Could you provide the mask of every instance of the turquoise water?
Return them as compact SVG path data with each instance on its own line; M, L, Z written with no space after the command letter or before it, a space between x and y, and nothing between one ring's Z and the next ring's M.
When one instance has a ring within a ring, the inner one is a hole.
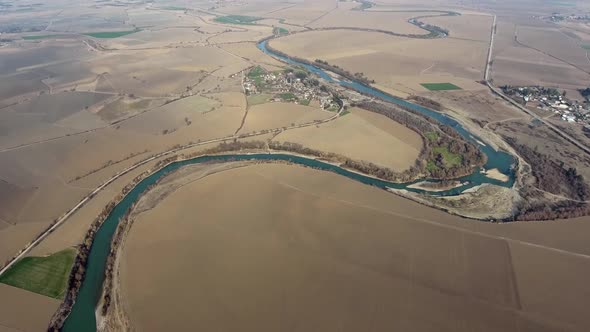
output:
M368 185L384 188L388 187L400 189L405 189L416 192L421 191L405 187L409 184L398 184L369 177L344 169L340 167L313 159L283 154L240 154L235 155L205 156L173 163L144 179L132 190L127 195L112 211L98 231L90 251L88 262L88 269L76 302L70 314L65 323L63 330L75 332L96 331L95 308L99 300L104 279L104 272L112 238L120 219L145 190L159 179L182 166L206 162L222 162L242 160L266 160L270 161L277 160L286 161L319 169L333 172ZM489 183L506 186L508 184L486 178L480 174L474 174L460 179L472 182L468 185L435 194L444 195L454 195L484 180Z
M87 271L76 302L63 327L63 331L80 332L91 332L96 331L95 309L100 297L104 278L104 272L112 238L120 219L130 207L148 187L167 174L185 165L207 162L223 162L237 160L281 160L333 172L368 185L384 188L389 187L417 192L421 190L406 188L411 183L397 184L369 177L326 163L313 159L283 154L235 154L237 155L205 156L178 162L169 165L138 183L114 209L97 232L89 254ZM509 187L514 183L514 176L512 168L513 160L509 154L495 150L488 146L479 146L488 157L485 167L489 169L496 168L511 178L507 183L487 178L478 171L458 179L469 184L449 190L431 194L436 195L456 195L464 190L483 183L489 183ZM358 82L337 82L342 85L351 87L366 94L370 94L396 104L409 107L454 128L465 138L477 144L478 138L472 135L455 120L445 115L388 95ZM295 62L272 53L266 48L266 42L262 42L258 46L264 52L293 64L301 65L327 80L335 81L320 69L312 66Z
M488 158L487 163L483 166L487 169L497 168L503 174L510 176L510 187L514 178L513 170L514 158L509 154L502 151L497 151L488 145L484 146L479 145L477 141L483 141L469 132L454 119L446 115L389 95L371 87L356 81L339 81L334 79L330 76L322 69L314 66L298 62L275 53L266 48L268 41L259 42L257 46L260 50L267 54L282 60L288 63L304 67L308 70L328 81L338 83L343 86L352 88L366 95L370 95L395 104L406 107L419 112L444 124L454 128L461 136L480 147L481 151L486 154ZM479 179L481 184L487 181L483 179Z

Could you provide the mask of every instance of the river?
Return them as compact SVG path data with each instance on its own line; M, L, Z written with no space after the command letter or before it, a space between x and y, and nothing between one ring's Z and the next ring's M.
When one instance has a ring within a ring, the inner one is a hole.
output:
M409 191L422 192L418 189L406 188L417 181L401 184L388 182L347 170L335 165L308 158L286 154L234 154L232 155L204 156L173 163L158 171L138 183L113 210L97 232L89 254L87 270L75 304L63 327L63 331L80 332L89 332L96 331L95 309L100 297L104 278L104 273L112 239L120 219L134 202L138 200L142 193L159 179L182 166L206 162L223 162L237 160L266 160L270 161L279 160L333 172L365 184L385 188L405 189ZM514 182L513 157L507 153L495 150L488 145L484 146L479 144L482 140L470 133L451 117L425 108L421 106L391 96L358 82L350 81L339 81L334 79L317 67L297 62L273 53L266 48L266 40L257 45L264 52L292 64L302 66L325 79L396 104L411 108L454 128L464 138L478 145L487 156L488 162L483 166L487 169L497 168L501 173L509 176L509 181L503 182L489 178L482 174L478 168L473 174L458 179L466 185L444 191L435 193L431 195L456 195L467 189L480 184L489 183L511 188Z

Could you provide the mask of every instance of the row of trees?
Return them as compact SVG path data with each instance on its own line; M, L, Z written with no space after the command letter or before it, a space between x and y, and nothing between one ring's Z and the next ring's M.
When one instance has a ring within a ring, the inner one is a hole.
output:
M364 73L361 72L353 73L334 64L330 64L326 61L319 59L314 60L314 65L323 69L331 71L339 75L349 79L353 79L361 82L365 84L371 84L375 83L375 80L370 79L366 77Z
M590 214L590 207L587 203L570 201L561 201L556 203L536 202L522 201L518 207L518 210L513 219L520 221L530 221L549 220L573 218L584 216Z
M365 102L355 103L354 105L370 111L381 114L413 130L422 136L424 141L424 146L419 157L420 160L416 163L415 168L408 171L414 176L420 173L427 173L431 178L444 179L456 178L467 175L472 172L474 167L483 165L486 161L486 157L479 148L467 141L461 136L451 127L441 124L437 121L418 112L409 108L401 107L397 107L387 104L375 102ZM448 151L449 155L460 156L460 162L451 164L445 163L445 157L441 151ZM434 133L434 139L425 137L424 133ZM433 163L436 167L426 167L429 161Z
M428 98L420 96L412 96L409 98L413 100L417 103L423 106L440 112L441 111L443 110L443 105L438 102Z

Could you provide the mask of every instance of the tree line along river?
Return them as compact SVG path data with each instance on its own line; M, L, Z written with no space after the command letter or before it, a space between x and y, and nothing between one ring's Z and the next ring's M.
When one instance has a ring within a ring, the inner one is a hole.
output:
M402 184L389 182L353 172L332 164L309 158L287 154L235 154L197 157L192 159L175 162L152 174L137 184L112 211L96 233L88 258L86 272L84 279L75 303L63 327L63 331L96 331L96 323L95 310L101 294L107 260L110 250L111 242L119 221L130 207L137 201L145 190L163 177L183 166L206 162L224 162L240 160L285 161L326 171L330 171L357 181L384 189L388 188L401 189L420 193L422 190L407 187L418 181ZM324 79L395 104L410 108L453 128L463 137L477 145L487 156L486 169L496 168L502 173L509 176L509 180L504 182L488 178L477 169L470 175L458 178L464 185L451 189L430 194L435 195L456 195L469 188L486 183L507 187L511 187L514 183L513 158L510 154L502 151L497 151L488 145L480 145L481 140L469 132L455 120L448 116L398 98L393 97L371 87L356 81L342 81L334 79L321 69L309 64L302 63L278 54L267 48L267 40L258 43L258 48L263 52L290 64L304 67Z

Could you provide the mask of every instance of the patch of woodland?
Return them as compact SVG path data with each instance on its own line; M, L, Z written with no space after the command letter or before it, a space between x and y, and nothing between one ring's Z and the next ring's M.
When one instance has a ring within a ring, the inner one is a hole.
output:
M529 170L534 180L534 184L527 184L520 189L520 194L523 199L518 205L514 220L547 220L578 217L590 214L590 207L586 201L590 198L590 188L582 175L578 174L576 168L566 166L564 162L554 160L549 156L539 152L537 148L532 148L524 144L518 143L516 139L509 137L503 137L530 166ZM548 201L543 191L564 198L557 201Z
M407 127L422 136L424 144L414 170L409 171L425 174L429 177L437 179L451 179L471 174L474 168L484 165L487 159L485 154L476 146L462 137L456 130L418 112L409 108L371 101L354 104L363 109L383 115ZM367 171L372 167L366 167Z
M507 137L505 139L515 150L531 167L532 174L536 180L536 187L544 191L557 195L561 195L573 200L584 201L590 198L590 188L582 175L578 174L576 168L566 166L564 162L559 162L555 161L550 157L538 151L537 147L533 148L526 145L518 143L515 139Z
M326 60L316 59L313 64L314 65L323 69L331 71L343 77L356 80L368 85L369 84L375 83L375 80L367 78L364 73L360 72L352 73L342 68L337 65L328 63Z
M514 215L513 220L522 221L531 221L550 220L574 218L585 216L590 214L590 206L584 202L568 201L566 200L553 203L549 203L542 201L536 201L532 202L528 200L523 200L517 207L517 213Z

